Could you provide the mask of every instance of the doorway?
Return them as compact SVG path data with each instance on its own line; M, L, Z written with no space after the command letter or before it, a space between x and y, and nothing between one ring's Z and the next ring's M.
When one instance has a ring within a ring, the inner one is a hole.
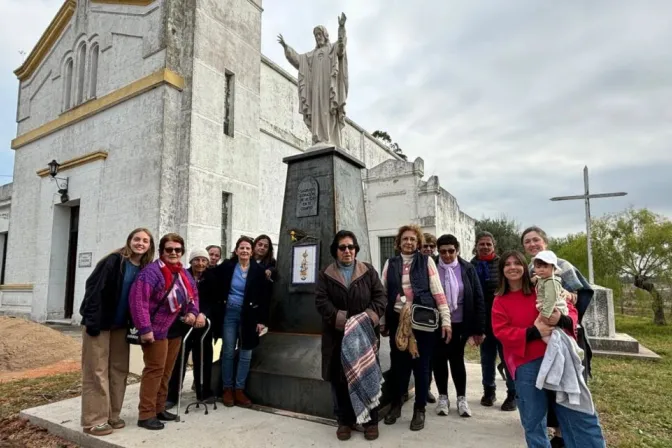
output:
M64 311L64 319L71 319L74 311L74 303L75 283L77 264L77 248L78 238L79 216L80 206L74 206L70 208L70 218L68 247L66 277Z

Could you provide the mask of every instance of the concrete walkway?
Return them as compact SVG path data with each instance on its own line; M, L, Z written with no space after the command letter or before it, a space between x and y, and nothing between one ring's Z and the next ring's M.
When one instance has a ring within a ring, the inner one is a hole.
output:
M367 442L361 433L355 433L349 442L341 442L336 439L335 427L297 418L235 407L227 409L220 404L206 416L201 409L191 409L188 415L183 414L186 404L196 399L191 389L191 373L187 374L182 404L181 423L166 423L166 429L159 431L150 431L136 427L139 384L128 386L122 417L129 426L108 436L98 438L84 434L79 426L80 398L72 399L23 411L22 415L33 423L46 428L51 432L86 448L104 448L170 446L177 448L241 447L250 448L273 447L341 447L345 446L390 447L494 447L509 448L525 446L522 430L517 412L503 412L498 408L505 396L505 384L498 378L498 403L491 408L480 407L481 386L480 364L467 364L468 386L467 394L473 417L463 419L456 414L454 390L450 384L451 412L446 418L435 415L434 405L428 405L425 429L418 432L409 431L409 425L412 413L412 402L404 406L402 416L395 425L389 426L380 423L380 438L374 442Z

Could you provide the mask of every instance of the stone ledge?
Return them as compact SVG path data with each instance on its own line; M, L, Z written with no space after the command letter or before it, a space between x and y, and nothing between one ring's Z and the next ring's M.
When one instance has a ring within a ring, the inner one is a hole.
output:
M645 360L659 361L663 358L651 350L640 344L639 345L639 350L637 353L627 352L613 351L593 350L593 355L601 357L622 358Z
M638 341L627 334L621 333L616 333L614 337L593 337L589 336L590 343L593 350L606 351L611 351L633 353L638 353L640 345Z

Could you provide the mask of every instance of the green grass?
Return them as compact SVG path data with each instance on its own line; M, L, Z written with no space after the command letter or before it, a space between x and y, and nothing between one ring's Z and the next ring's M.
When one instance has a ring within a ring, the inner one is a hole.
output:
M13 417L17 415L19 411L26 409L77 396L81 394L81 372L74 372L69 373L39 378L18 380L4 383L0 383L0 421L6 418Z
M672 447L672 326L657 327L652 324L651 317L616 316L616 327L618 332L628 334L662 357L660 361L602 358L593 358L593 378L589 384L602 422L609 447L645 447L655 448Z

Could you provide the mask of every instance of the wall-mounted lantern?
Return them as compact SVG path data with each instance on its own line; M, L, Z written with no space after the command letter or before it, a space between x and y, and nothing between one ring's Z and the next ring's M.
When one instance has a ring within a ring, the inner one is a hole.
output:
M49 169L49 174L56 183L58 188L58 192L61 196L61 203L65 203L69 201L68 190L68 178L60 178L55 176L57 176L60 165L56 160L52 160L48 165Z

